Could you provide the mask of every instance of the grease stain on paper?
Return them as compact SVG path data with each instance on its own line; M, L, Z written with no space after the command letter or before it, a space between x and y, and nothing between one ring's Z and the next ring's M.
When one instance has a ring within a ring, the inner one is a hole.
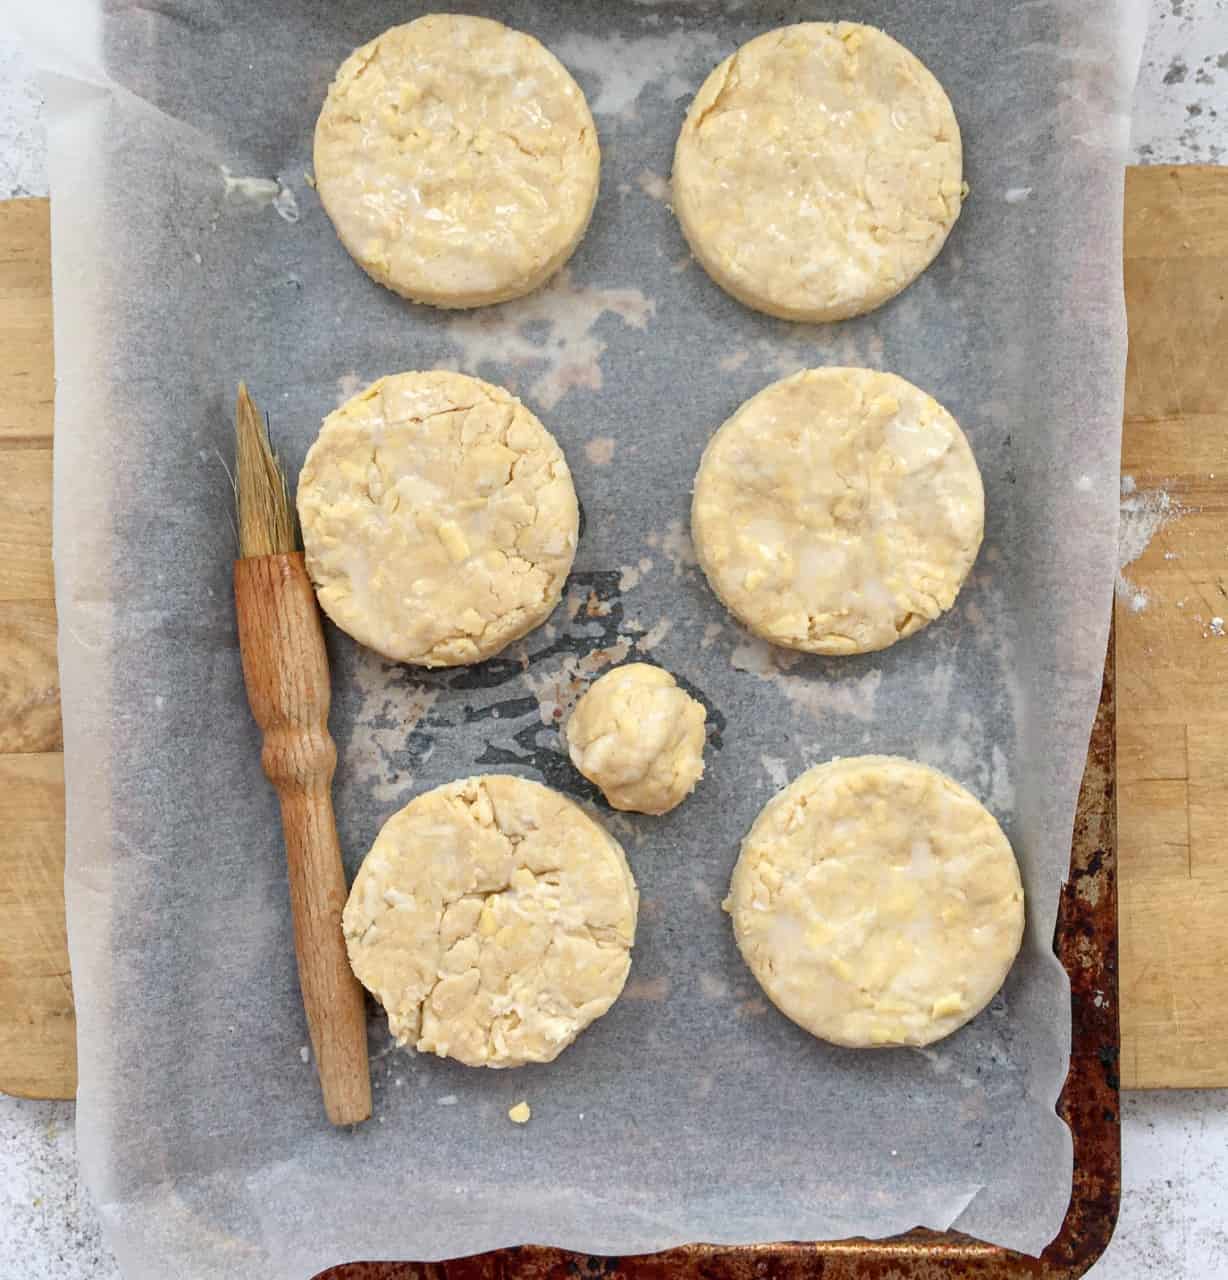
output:
M285 221L292 224L299 221L300 215L296 198L292 189L280 180L249 176L235 176L227 166L223 165L220 169L223 181L225 198L229 199L233 197L246 201L258 207L271 207Z
M496 307L455 313L447 322L448 335L460 350L459 362L451 366L475 374L483 364L522 370L530 380L524 390L532 408L553 409L573 387L597 391L604 385L600 361L608 345L594 333L597 323L609 314L631 329L645 330L657 304L636 288L606 288L576 284L568 268L562 269L550 284L531 296Z
M804 712L819 724L832 715L847 716L865 724L873 719L877 693L882 681L882 671L873 669L859 676L830 677L819 670L809 675L798 673L786 677L784 673L804 660L807 656L797 651L778 648L757 637L747 635L731 652L730 661L733 667L774 685L795 712Z
M629 121L637 118L639 98L650 85L659 87L660 97L672 102L694 92L724 51L720 39L712 32L691 28L664 34L644 35L630 38L613 33L598 37L579 32L566 33L552 42L551 49L569 69L589 74L599 83L596 92L585 86L591 110L595 116L617 116Z
M358 692L359 704L340 752L348 780L366 790L380 803L400 804L416 781L414 767L429 760L434 745L432 737L420 730L421 723L427 719L438 697L439 689L416 682L403 666L387 661L368 649L356 648L352 685Z

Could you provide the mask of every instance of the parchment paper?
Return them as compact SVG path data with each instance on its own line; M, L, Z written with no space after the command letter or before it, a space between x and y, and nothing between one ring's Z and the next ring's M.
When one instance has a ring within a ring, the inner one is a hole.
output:
M80 1036L79 1140L86 1177L130 1277L299 1276L352 1257L432 1259L534 1240L600 1253L659 1249L679 1242L813 1239L951 1225L1032 1252L1057 1232L1070 1192L1071 1142L1053 1107L1068 1063L1069 989L1049 945L1110 618L1124 352L1120 227L1127 102L1143 23L1138 3L868 0L834 12L812 3L457 3L536 33L570 66L591 99L603 144L602 193L591 229L565 274L530 300L460 316L411 307L367 280L342 250L307 180L314 120L331 74L350 48L421 8L388 0L115 4L74 3L26 9L49 75L57 381L55 542L68 781L68 913ZM280 831L241 686L230 583L234 547L226 471L234 383L244 376L267 409L293 479L325 412L378 374L445 364L506 383L540 414L570 458L587 519L565 607L504 657L467 670L427 674L385 663L331 630L339 824L351 874L384 818L420 790L481 769L519 772L595 801L562 752L556 727L588 677L627 656L662 662L710 708L709 773L691 801L667 818L612 818L643 892L632 978L623 999L553 1065L496 1074L392 1048L382 1014L371 1014L375 1118L353 1131L334 1132L323 1115L297 990ZM689 97L716 61L758 31L803 16L878 22L922 57L949 90L963 129L971 196L942 256L901 298L866 318L818 329L771 321L730 300L690 259L664 196L673 142ZM774 790L816 760L865 751L900 753L947 769L996 811L1020 855L1030 906L1025 948L1002 993L972 1025L931 1050L852 1053L818 1043L768 1006L737 954L721 900L743 833ZM884 654L830 661L774 652L738 630L696 570L685 529L691 480L706 439L745 397L794 368L837 362L897 371L939 397L965 426L987 483L987 538L953 614ZM534 1110L523 1130L504 1115L522 1097Z

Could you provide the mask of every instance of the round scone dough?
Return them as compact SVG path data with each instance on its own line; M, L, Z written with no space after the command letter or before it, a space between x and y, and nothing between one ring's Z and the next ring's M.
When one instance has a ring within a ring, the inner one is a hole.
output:
M672 674L653 664L633 663L615 668L595 681L579 701L567 723L565 732L570 758L579 771L599 787L612 808L658 815L671 811L687 797L703 775L706 711L703 705L680 688Z
M951 415L934 399L896 375L864 369L834 367L799 372L766 388L741 406L710 440L697 473L692 506L692 532L698 558L717 597L751 630L774 644L827 655L876 651L914 633L951 607L977 555L983 534L984 498L980 474L965 436Z
M482 775L443 785L416 797L384 825L356 875L342 918L352 970L387 1011L390 1029L398 1042L473 1066L506 1067L553 1060L592 1021L607 1011L621 992L629 970L637 916L638 892L621 846L570 799L538 783L507 775Z
M769 31L745 44L710 74L689 109L676 146L672 198L684 233L696 257L719 285L748 306L787 319L826 323L866 312L891 299L922 273L940 250L960 212L963 195L961 137L951 103L938 81L912 53L878 29L858 24L812 22Z
M411 300L443 307L473 307L519 297L538 287L567 261L583 237L597 197L600 161L596 130L583 92L557 58L532 37L485 18L436 13L390 29L351 54L337 71L315 129L314 175L320 198L345 248L373 279Z
M974 1017L999 990L1020 948L1024 924L1023 890L1014 853L994 817L967 790L934 769L899 758L870 756L835 761L809 769L768 803L744 840L726 903L741 953L767 995L784 1014L817 1037L847 1047L922 1046L944 1037Z
M381 378L327 417L304 463L296 496L309 573L324 611L355 639L394 660L432 667L468 664L488 658L542 622L557 604L577 547L579 514L570 472L559 445L533 414L505 390L466 375L437 370Z

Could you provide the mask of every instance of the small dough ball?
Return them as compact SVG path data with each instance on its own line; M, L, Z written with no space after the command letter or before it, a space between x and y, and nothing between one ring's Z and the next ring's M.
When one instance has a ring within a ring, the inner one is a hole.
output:
M722 288L750 307L783 318L811 322L835 321L869 311L895 296L924 271L939 252L959 214L963 197L961 138L951 103L938 81L914 55L880 30L859 24L811 22L770 31L748 42L712 72L692 102L677 142L673 173L673 201L685 236L699 261Z
M625 985L635 933L638 892L621 846L571 800L538 783L507 775L484 775L449 783L418 796L385 824L355 877L342 920L351 967L361 982L382 1003L397 1042L474 1066L507 1067L553 1060L586 1026L609 1009Z
M706 709L679 687L671 673L651 664L635 663L616 668L599 678L580 699L565 729L570 758L580 772L597 785L613 808L658 815L671 811L687 797L703 775Z
M985 519L981 476L965 436L951 415L932 398L900 377L866 369L832 367L801 372L769 386L743 404L714 435L703 455L694 488L691 525L697 556L717 597L751 630L776 645L834 656L879 650L913 634L951 607L979 551Z
M578 544L579 513L570 472L558 444L533 414L505 390L466 375L440 371L394 375L378 380L327 417L305 461L299 480L297 502L309 573L325 613L356 640L395 660L433 668L484 661L541 623L557 605Z
M898 758L871 756L834 761L809 769L768 803L744 840L726 903L743 957L767 995L786 1016L819 1038L847 1047L922 1046L945 1037L974 1017L1000 988L1020 948L1024 925L1023 889L1014 853L994 817L963 787L931 768Z
M561 63L534 38L485 18L436 13L386 31L345 59L330 88L315 130L314 167L319 196L346 250L372 278L408 299L443 307L473 307L519 297L539 287L569 259L586 230L597 196L600 161L596 130L582 91Z

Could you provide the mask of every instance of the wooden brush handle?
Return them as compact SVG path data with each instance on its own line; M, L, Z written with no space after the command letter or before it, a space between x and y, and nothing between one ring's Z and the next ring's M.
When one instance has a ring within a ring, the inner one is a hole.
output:
M301 990L328 1118L337 1125L365 1121L372 1109L363 994L346 957L341 918L347 894L330 792L337 751L327 728L331 688L318 606L300 553L243 558L235 562L234 581L243 671L251 708L264 736L262 764L280 799Z

